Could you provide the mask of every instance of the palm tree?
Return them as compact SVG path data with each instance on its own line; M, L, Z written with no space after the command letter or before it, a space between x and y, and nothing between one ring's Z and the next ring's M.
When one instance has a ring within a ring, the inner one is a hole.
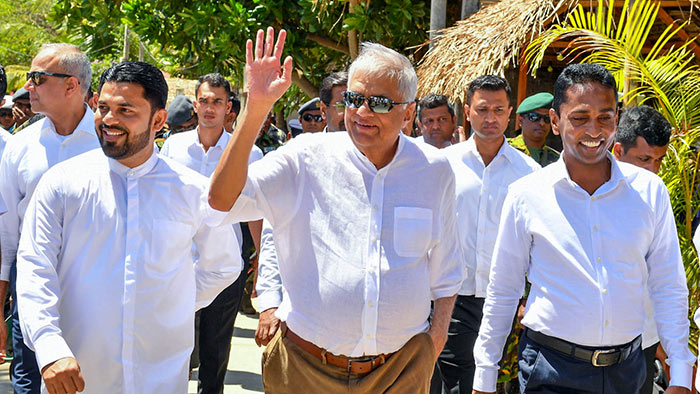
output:
M700 71L694 61L694 54L689 50L690 40L679 46L669 44L685 24L668 26L655 42L650 42L649 34L656 20L660 5L659 0L626 0L621 15L617 17L610 2L599 0L596 10L587 10L580 4L568 15L564 23L553 25L529 44L524 55L525 63L530 65L533 75L542 63L546 49L556 40L570 41L560 57L604 65L615 77L619 86L624 86L623 102L627 105L646 104L655 108L665 115L673 127L673 134L667 156L661 168L660 175L669 189L677 225L679 238L690 292L689 315L700 305L700 268L698 264L698 255L692 244L692 231L691 224L700 207L698 170L700 133ZM692 325L690 347L697 352L698 329Z

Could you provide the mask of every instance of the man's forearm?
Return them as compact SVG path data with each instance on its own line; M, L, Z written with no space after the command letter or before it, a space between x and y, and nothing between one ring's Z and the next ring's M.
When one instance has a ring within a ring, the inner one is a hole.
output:
M7 290L9 286L9 282L4 280L0 280L0 307L4 307L7 295Z
M435 351L435 355L436 361L443 348L447 340L447 335L450 321L454 305L456 299L456 295L453 296L436 299L433 304L433 317L431 327L428 333L432 338Z
M221 211L227 211L231 209L244 187L247 178L248 158L258 133L267 115L269 108L265 108L257 103L249 102L243 112L229 144L227 146L212 176L211 185L209 193L209 203L212 208Z

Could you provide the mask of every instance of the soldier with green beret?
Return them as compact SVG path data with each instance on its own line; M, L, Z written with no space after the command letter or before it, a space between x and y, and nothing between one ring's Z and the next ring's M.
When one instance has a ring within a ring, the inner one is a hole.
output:
M542 92L528 97L521 102L516 112L521 128L521 134L508 140L512 146L530 156L543 167L558 160L560 153L545 144L546 139L551 129L549 113L553 99L553 94Z

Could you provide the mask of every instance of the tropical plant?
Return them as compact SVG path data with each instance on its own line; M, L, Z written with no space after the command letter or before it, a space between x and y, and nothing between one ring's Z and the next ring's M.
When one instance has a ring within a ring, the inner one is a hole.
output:
M657 0L626 0L619 16L615 15L613 6L607 7L611 2L599 0L596 9L587 10L580 4L570 13L562 24L555 24L530 43L522 59L530 66L533 75L542 63L546 49L556 40L570 41L560 56L571 61L593 62L604 66L613 73L619 86L625 86L623 100L627 105L646 104L655 108L665 115L673 127L673 133L667 156L661 168L660 174L670 193L690 292L689 307L689 316L698 308L700 293L700 270L697 253L692 244L692 222L698 212L700 201L698 190L698 144L700 137L700 73L693 54L689 49L690 41L678 46L671 44L685 24L669 25L655 42L649 36L660 9L661 2ZM690 347L697 352L698 329L692 325Z

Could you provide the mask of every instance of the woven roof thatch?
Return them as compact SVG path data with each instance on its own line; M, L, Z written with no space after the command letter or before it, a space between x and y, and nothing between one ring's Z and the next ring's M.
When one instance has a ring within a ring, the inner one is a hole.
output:
M488 74L504 75L505 68L517 66L522 48L543 31L553 22L559 22L566 17L567 11L574 8L579 2L589 3L589 0L502 0L497 3L483 8L465 20L459 21L453 26L439 31L439 35L433 40L431 48L425 56L417 69L419 79L418 94L421 97L431 92L440 92L454 100L459 99L464 103L469 82L481 75ZM697 7L698 0L690 0L691 4Z

